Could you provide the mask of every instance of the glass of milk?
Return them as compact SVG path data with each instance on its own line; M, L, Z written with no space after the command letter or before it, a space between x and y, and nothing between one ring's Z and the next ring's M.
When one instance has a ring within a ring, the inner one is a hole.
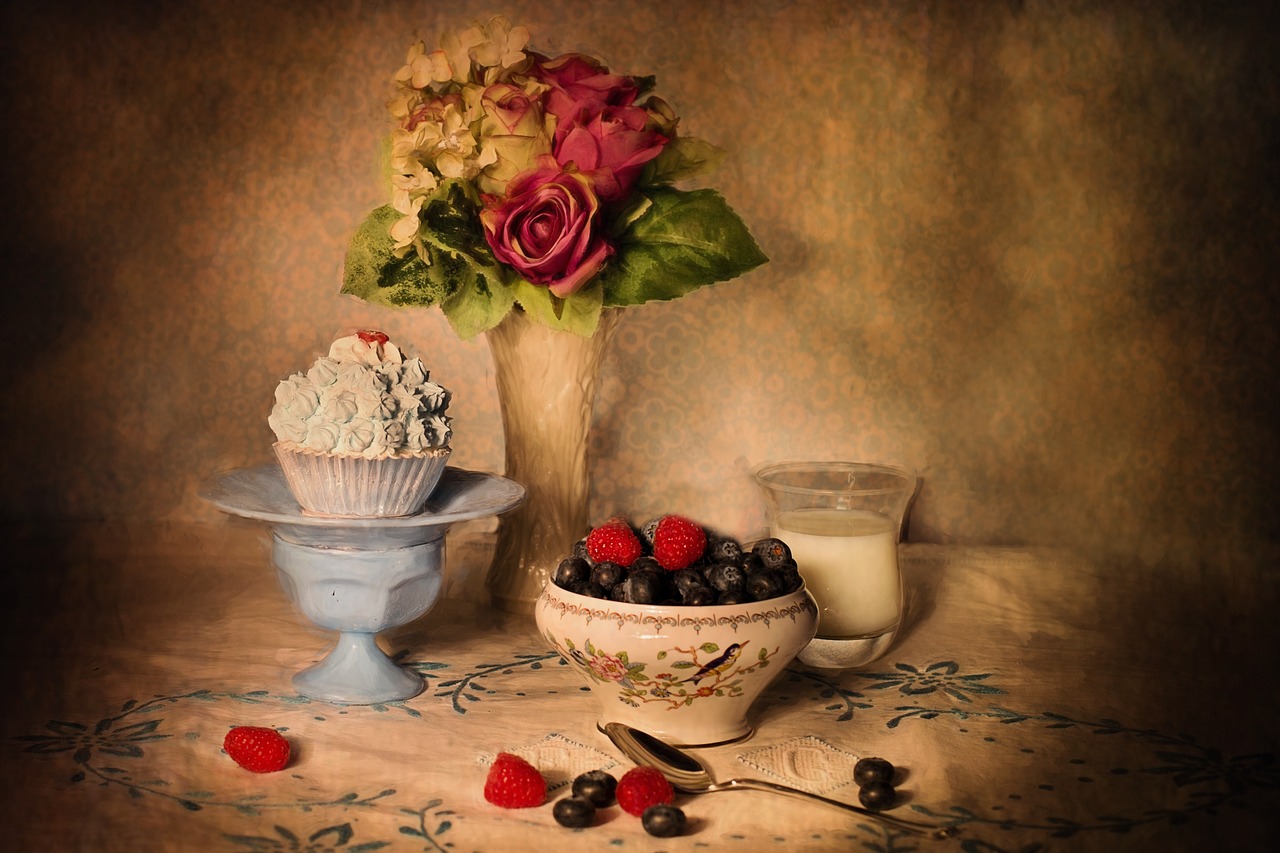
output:
M775 462L759 467L754 474L766 497L770 534L786 543L821 612L817 636L798 657L809 666L831 669L854 668L872 662L890 648L902 616L902 584L898 561L898 545L907 508L918 483L914 473L894 465L848 462Z

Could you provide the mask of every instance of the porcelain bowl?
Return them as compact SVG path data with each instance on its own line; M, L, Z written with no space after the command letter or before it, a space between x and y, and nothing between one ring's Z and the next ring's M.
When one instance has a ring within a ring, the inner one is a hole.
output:
M695 606L640 605L602 600L577 594L548 583L536 603L535 616L540 634L588 684L600 708L599 723L620 722L680 745L699 746L738 740L753 733L747 714L753 702L815 636L818 619L817 605L805 588L765 601L731 605Z

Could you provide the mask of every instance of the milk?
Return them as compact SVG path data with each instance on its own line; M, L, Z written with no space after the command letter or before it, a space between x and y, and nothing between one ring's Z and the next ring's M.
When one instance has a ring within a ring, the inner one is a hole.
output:
M771 534L786 542L821 612L818 636L825 638L851 638L875 636L894 630L900 618L901 586L897 557L897 532L891 519L873 512L822 508L784 511L773 522Z

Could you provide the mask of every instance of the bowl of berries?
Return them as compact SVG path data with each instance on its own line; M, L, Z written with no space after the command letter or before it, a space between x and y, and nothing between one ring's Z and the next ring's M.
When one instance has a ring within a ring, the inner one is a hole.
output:
M816 634L818 612L784 541L770 537L747 546L678 515L666 515L639 526L617 517L591 530L561 562L536 603L535 616L540 634L588 684L600 708L599 725L617 721L680 745L708 745L742 739L753 732L747 714L754 701Z

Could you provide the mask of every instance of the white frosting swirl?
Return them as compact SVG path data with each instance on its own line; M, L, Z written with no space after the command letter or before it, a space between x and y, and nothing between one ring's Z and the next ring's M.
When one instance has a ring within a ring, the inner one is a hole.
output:
M451 436L450 418L445 415L452 394L442 386L429 380L429 373L418 357L406 359L401 350L381 333L367 332L340 338L331 345L328 355L318 359L305 373L295 373L279 383L268 422L278 439L320 452L376 458L411 454L448 446Z

